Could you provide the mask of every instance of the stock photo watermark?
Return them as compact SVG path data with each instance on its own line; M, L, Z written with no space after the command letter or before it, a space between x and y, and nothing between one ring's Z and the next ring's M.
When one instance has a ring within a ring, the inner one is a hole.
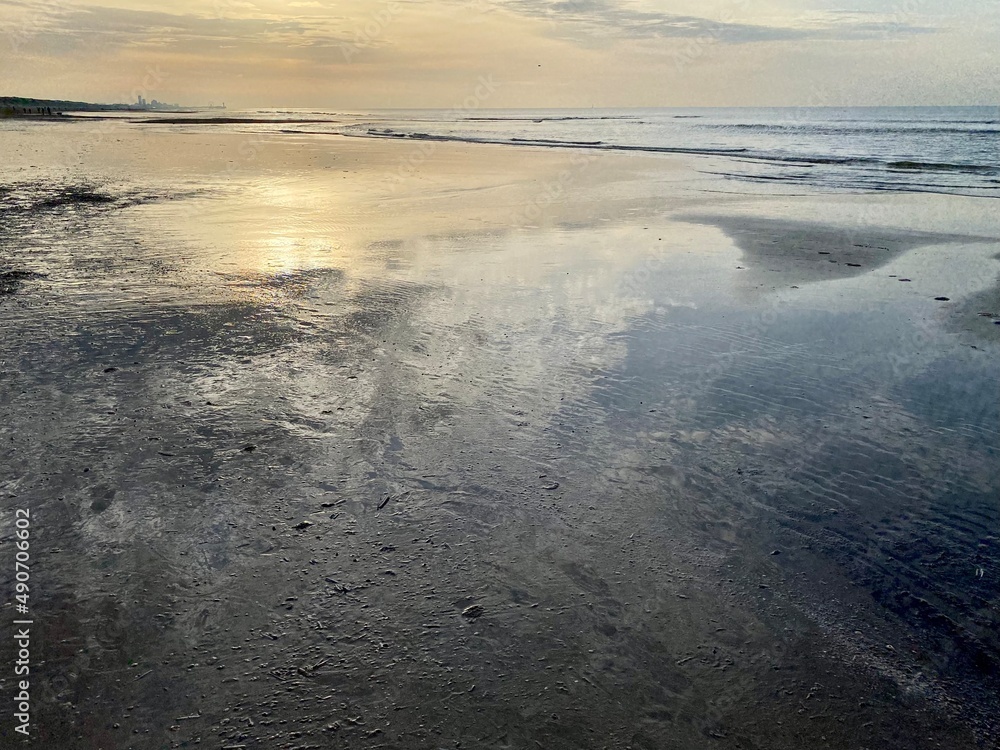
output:
M402 11L403 5L396 0L387 0L382 7L354 31L351 42L343 42L340 46L343 59L347 62L352 62L357 55L363 51L373 47L389 25L397 18Z
M419 145L415 147L412 152L401 160L391 178L391 189L396 190L408 179L412 177L416 172L439 148L440 140L421 139ZM446 121L458 119L483 107L487 101L499 88L500 84L494 80L493 74L479 76L473 91L456 106L448 110L445 117ZM387 134L370 133L370 135L386 138Z
M29 508L20 508L15 510L14 590L13 595L15 617L13 621L14 631L13 639L16 650L13 672L16 678L15 682L14 709L15 731L25 737L30 737L32 707L31 658L33 621L30 608L31 596L31 514Z

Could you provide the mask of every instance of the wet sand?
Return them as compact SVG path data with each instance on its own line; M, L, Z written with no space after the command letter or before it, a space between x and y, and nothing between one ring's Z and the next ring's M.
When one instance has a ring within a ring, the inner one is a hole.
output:
M0 490L4 498L4 559L11 560L12 509L32 508L34 746L50 748L901 748L997 747L1000 472L1000 328L977 307L998 297L1000 229L987 200L928 195L772 194L704 174L706 160L497 147L231 132L213 126L25 124L1 134L10 153L0 194ZM21 747L4 716L0 747Z

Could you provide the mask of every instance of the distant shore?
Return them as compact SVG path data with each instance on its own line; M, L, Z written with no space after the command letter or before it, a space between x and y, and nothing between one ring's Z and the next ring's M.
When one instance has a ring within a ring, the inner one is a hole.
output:
M162 112L177 113L195 111L225 109L225 106L191 107L183 107L179 105L159 103L147 104L104 104L67 100L52 100L21 97L0 97L0 118L43 118L59 116L67 112Z

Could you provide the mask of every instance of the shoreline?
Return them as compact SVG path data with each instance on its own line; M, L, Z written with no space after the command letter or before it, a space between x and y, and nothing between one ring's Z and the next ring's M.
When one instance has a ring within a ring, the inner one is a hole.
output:
M784 149L778 144L750 146L739 143L721 144L712 142L715 124L701 134L701 140L685 143L687 136L665 137L649 131L658 142L637 143L569 136L551 138L517 133L517 123L553 128L579 121L595 122L605 120L630 122L641 110L621 110L619 116L552 116L546 111L536 111L535 117L458 117L472 131L494 123L506 123L513 131L489 136L489 126L482 134L437 133L414 129L418 122L437 122L433 119L407 121L404 112L399 123L391 118L392 111L371 114L372 122L357 113L328 113L329 117L285 116L294 113L283 111L245 115L178 117L174 114L195 114L206 111L196 108L167 112L158 110L141 111L153 116L132 118L128 122L147 128L158 126L214 127L223 128L242 125L272 128L271 134L312 137L329 136L376 139L412 143L419 149L432 149L438 144L494 145L579 152L695 156L706 162L705 173L729 181L785 186L793 190L809 185L835 194L862 191L872 193L886 192L943 194L997 199L999 167L991 163L971 163L939 153L922 153L918 158L904 149L893 153L844 153L820 151ZM80 112L65 116L78 120L118 121L125 118ZM288 126L323 125L330 130L296 130ZM788 125L761 125L762 133L769 128L788 128Z

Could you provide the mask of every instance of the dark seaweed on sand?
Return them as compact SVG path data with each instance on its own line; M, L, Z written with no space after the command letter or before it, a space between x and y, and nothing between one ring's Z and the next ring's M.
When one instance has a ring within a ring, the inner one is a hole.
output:
M14 270L12 271L0 271L0 295L5 295L14 293L20 285L22 281L34 279L43 278L42 274L26 271Z
M48 211L74 207L115 208L122 208L175 198L189 197L198 193L172 195L151 191L125 190L113 191L88 183L59 185L54 187L44 182L30 182L20 184L0 186L0 220L16 212Z
M41 208L56 207L75 204L106 204L115 202L115 197L86 186L68 186L58 190L52 195L39 202L35 205Z
M19 184L0 186L0 217L17 212L45 210L77 205L87 205L96 206L112 204L118 199L113 195L89 184L52 186L41 182L29 182Z

